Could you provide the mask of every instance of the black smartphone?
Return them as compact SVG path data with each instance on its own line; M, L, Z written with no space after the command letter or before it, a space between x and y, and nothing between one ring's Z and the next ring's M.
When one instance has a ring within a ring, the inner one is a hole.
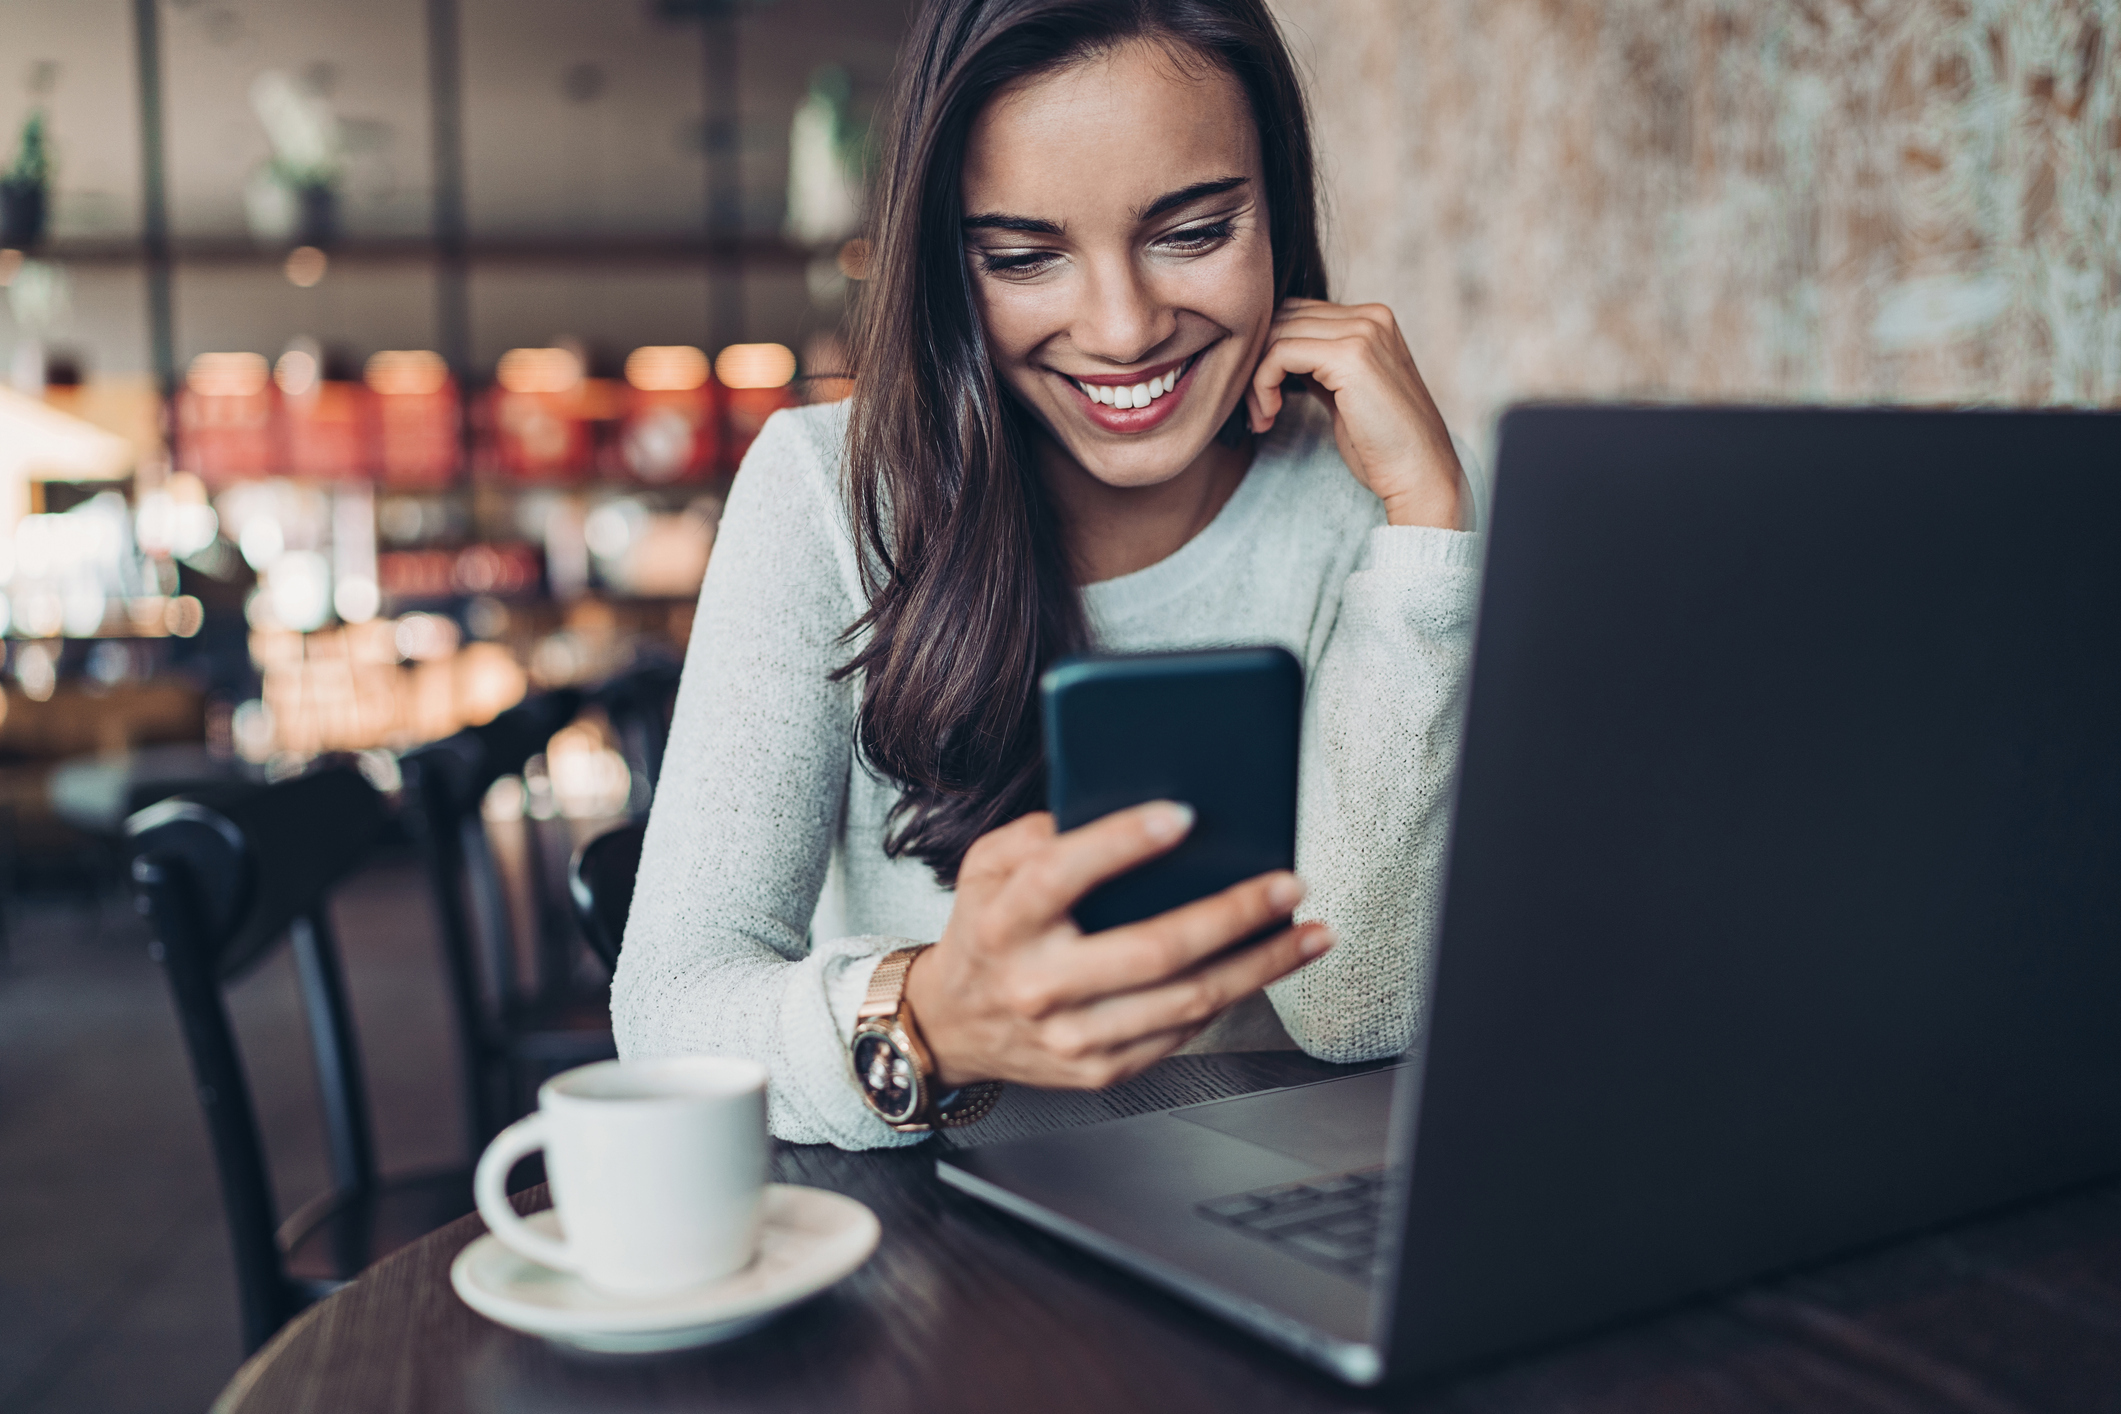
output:
M1079 656L1056 663L1041 679L1049 806L1061 831L1075 828L1117 810L1157 799L1180 801L1194 808L1197 820L1187 837L1174 850L1100 886L1080 900L1073 913L1082 930L1095 932L1154 916L1268 871L1294 868L1303 671L1296 657L1280 647L1243 647L1167 653Z

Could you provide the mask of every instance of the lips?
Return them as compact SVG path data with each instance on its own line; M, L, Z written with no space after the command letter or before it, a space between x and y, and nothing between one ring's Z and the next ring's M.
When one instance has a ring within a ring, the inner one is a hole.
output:
M1088 419L1103 430L1118 433L1140 433L1156 426L1174 414L1205 349L1183 359L1130 374L1073 376L1060 374Z

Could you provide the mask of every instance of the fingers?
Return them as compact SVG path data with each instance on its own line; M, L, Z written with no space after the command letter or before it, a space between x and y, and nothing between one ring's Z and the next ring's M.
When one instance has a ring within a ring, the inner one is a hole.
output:
M1276 340L1262 361L1260 373L1255 376L1255 387L1262 383L1272 364L1275 388L1289 375L1310 376L1335 390L1346 381L1346 375L1356 367L1373 359L1373 351L1363 339L1349 335L1336 337L1283 337Z
M1245 393L1253 432L1263 432L1272 427L1283 406L1282 384L1289 376L1310 376L1326 395L1340 391L1365 370L1390 370L1419 379L1412 358L1389 307L1379 304L1343 306L1317 300L1290 297L1281 304L1270 332L1269 345Z
M1287 376L1280 359L1280 345L1276 342L1270 342L1247 387L1245 399L1248 410L1250 431L1261 434L1271 427L1279 414L1283 403L1281 385Z
M1278 307L1274 321L1277 326L1300 319L1342 322L1360 322L1382 330L1397 330L1396 317L1388 306L1376 303L1349 306L1298 297L1289 297Z
M1078 1050L1088 1057L1118 1052L1144 1037L1190 1028L1201 1029L1228 1007L1316 959L1334 945L1332 931L1323 924L1309 923L1285 930L1267 940L1200 967L1164 983L1114 997L1056 1018L1049 1026L1050 1040L1058 1051Z
M1086 937L1072 937L1042 955L1040 965L1011 993L1007 1004L1027 1021L1041 1022L1075 1008L1170 981L1227 946L1285 923L1305 892L1301 881L1288 872L1275 872L1252 879L1154 918Z
M981 837L969 848L960 867L958 889L961 894L996 887L1039 850L1051 842L1056 834L1052 814L1041 811L1024 816Z
M1292 874L1279 872L1257 877L1153 919L1067 942L1065 946L1047 955L1035 978L1012 1003L1027 1018L1041 1019L1112 996L1167 982L1225 947L1285 921L1304 894L1303 884Z
M1171 849L1191 830L1193 809L1175 802L1157 801L1120 811L1050 839L1021 859L1012 874L1008 891L998 904L1008 931L1041 929L1064 917L1077 900L1095 886Z
M1292 873L1276 872L1251 879L1160 916L1085 939L1071 953L1082 960L1081 969L1071 968L1070 983L1082 978L1083 988L1071 1001L1136 990L1167 981L1233 943L1287 920L1304 895L1304 884Z
M1329 393L1340 392L1365 370L1376 365L1379 358L1371 340L1361 335L1343 332L1330 337L1289 336L1277 334L1262 358L1247 389L1247 402L1252 415L1252 431L1263 432L1273 425L1283 405L1282 383L1291 376L1307 376Z
M1103 1089L1133 1077L1188 1043L1206 1029L1204 1024L1159 1033L1138 1039L1118 1048L1097 1053L1066 1067L1061 1077L1051 1084L1066 1088Z
M1355 350L1328 348L1330 341L1293 339L1277 335L1269 345L1247 388L1246 401L1251 414L1251 426L1254 433L1269 430L1279 415L1284 402L1283 383L1292 376L1314 375L1342 368ZM1325 380L1330 387L1345 382L1344 378L1330 376Z

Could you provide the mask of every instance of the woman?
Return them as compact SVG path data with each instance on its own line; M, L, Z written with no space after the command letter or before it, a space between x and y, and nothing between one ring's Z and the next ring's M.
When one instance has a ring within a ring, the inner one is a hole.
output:
M1411 1040L1426 976L1478 561L1469 480L1388 310L1326 303L1307 123L1293 68L1261 0L929 0L905 49L856 344L858 381L852 403L780 413L760 435L737 478L705 585L612 1003L622 1054L733 1053L770 1064L772 1129L787 1139L881 1146L977 1114L993 1082L1102 1087L1178 1050L1289 1045L1341 1062L1392 1054ZM1085 939L1068 918L1075 898L1184 836L1184 806L1157 802L1060 836L1043 812L1036 677L1063 653L1278 641L1301 657L1309 674L1297 876L1269 875L1151 921ZM917 1045L851 1066L857 1011L902 1022ZM893 1067L922 1070L922 1114L894 1129L878 1096ZM1292 917L1304 920L1227 957L1225 945Z

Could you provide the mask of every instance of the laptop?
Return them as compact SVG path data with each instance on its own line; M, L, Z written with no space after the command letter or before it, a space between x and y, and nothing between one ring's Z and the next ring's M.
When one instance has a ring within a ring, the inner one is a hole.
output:
M1504 417L1430 1008L1411 1051L1391 1068L960 1151L937 1161L943 1181L1106 1258L1356 1385L1431 1375L1924 1227L2121 1172L2121 417L2093 413L1534 407Z

